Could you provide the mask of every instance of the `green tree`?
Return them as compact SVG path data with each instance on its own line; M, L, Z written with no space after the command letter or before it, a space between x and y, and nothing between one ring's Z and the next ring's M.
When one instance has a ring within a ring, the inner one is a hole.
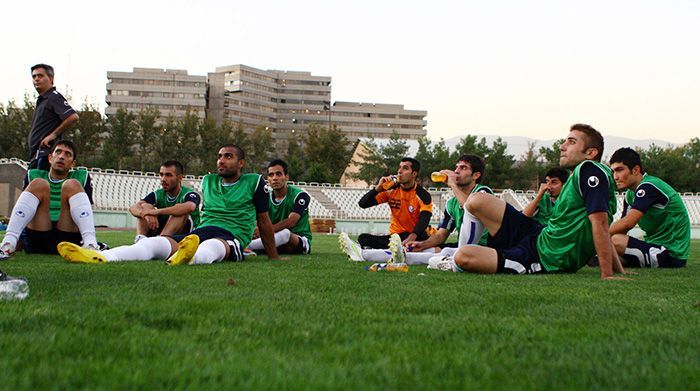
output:
M540 162L540 155L535 149L535 142L528 142L528 148L519 161L513 167L510 186L515 189L528 190L537 190L541 179L543 165Z
M251 146L250 138L247 131L242 122L238 122L235 127L233 131L233 143L240 147L247 154Z
M216 126L214 119L208 118L201 122L199 132L201 140L199 158L199 168L192 167L187 169L190 173L203 174L211 170L214 166L216 156L221 145L232 143L232 124L227 120L223 121L221 126Z
M123 108L119 108L115 115L109 117L107 121L108 127L108 134L103 145L103 151L102 168L130 169L128 158L133 156L133 151L132 146L136 129L135 115Z
M484 137L481 138L481 140L477 141L477 136L472 135L468 135L463 138L462 137L456 146L452 156L452 160L456 162L460 156L466 154L470 154L479 156L483 158L488 154L490 150L488 146Z
M29 155L28 136L34 112L34 103L30 96L25 93L22 107L20 107L11 99L6 106L0 105L0 156L7 157L14 157L29 160Z
M172 114L166 118L164 123L157 127L157 133L158 135L154 150L155 156L153 160L159 164L163 161L171 159L180 159L182 158L176 155L176 151L178 140L178 134L176 120Z
M147 107L140 110L136 118L136 124L135 141L137 149L138 167L140 171L154 171L158 169L160 164L159 157L155 155L157 141L159 134L159 127L155 124L160 116L160 112L157 108Z
M307 179L306 173L307 167L307 161L302 148L295 137L291 137L289 140L285 157L286 162L288 165L290 179L294 181L306 181Z
M269 159L269 154L275 151L274 147L271 129L264 125L258 125L250 135L249 137L250 143L250 151L246 151L246 163L247 171L257 173L263 173L263 166Z
M196 163L200 149L200 140L198 132L200 121L197 112L193 111L188 107L183 117L179 118L176 124L176 135L175 154L172 158L178 157L176 158L182 162L189 164Z
M566 140L564 139L558 139L553 143L552 147L540 147L539 153L544 159L544 165L549 168L559 166L560 148L561 144Z
M303 152L307 162L306 177L309 181L334 183L339 181L352 156L353 151L351 149L352 144L345 136L338 127L334 126L330 129L324 127L320 127L313 123L308 125L304 139Z
M507 151L507 142L504 142L499 136L492 144L492 146L485 155L486 168L483 182L487 185L493 188L504 188L509 186L509 180L513 174L512 168L514 163L513 156L506 153Z

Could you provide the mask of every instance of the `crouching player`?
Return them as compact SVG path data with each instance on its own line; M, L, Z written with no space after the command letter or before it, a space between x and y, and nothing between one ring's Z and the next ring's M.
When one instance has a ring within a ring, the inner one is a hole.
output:
M620 148L611 156L610 163L615 181L618 190L626 190L623 206L622 218L611 225L610 232L614 246L624 265L629 267L666 268L684 267L689 256L690 240L690 225L689 216L679 194L669 185L661 179L644 173L639 154L630 148ZM644 241L628 236L627 232L638 224L646 235Z
M269 201L268 194L264 179L259 174L241 174L244 163L244 151L236 145L226 144L219 149L217 161L217 174L207 174L202 181L202 197L203 205L200 225L190 234L175 235L171 237L161 236L145 238L130 246L124 246L101 252L84 249L69 243L60 243L58 250L62 257L70 262L81 263L97 263L132 260L167 259L167 263L172 265L189 264L210 264L224 260L239 261L243 260L243 249L250 243L256 221L260 230L266 252L270 259L279 259L275 248L271 222L268 215Z
M289 176L287 163L279 159L269 162L267 175L269 187L273 190L269 193L269 214L273 227L275 243L278 253L293 254L309 254L311 250L311 242L312 236L309 221L308 209L311 198L307 192L294 186L288 185ZM259 229L256 227L249 249L255 251L259 251L264 249L262 241L259 237Z
M86 170L71 170L78 154L74 142L66 140L57 140L49 153L49 171L38 169L28 170L24 185L24 190L20 195L11 213L10 221L0 247L0 261L11 257L15 251L20 237L26 253L56 254L58 242L69 242L92 249L98 249L96 238L92 206L92 188L90 176Z

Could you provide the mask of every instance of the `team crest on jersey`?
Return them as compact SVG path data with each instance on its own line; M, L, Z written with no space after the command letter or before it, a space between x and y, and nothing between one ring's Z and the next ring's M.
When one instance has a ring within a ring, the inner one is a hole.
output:
M300 198L298 202L299 202L300 205L305 205L305 200L302 198Z
M590 176L587 181L588 186L592 188L594 188L598 186L600 182L599 178L595 176Z
M414 209L413 205L409 205L408 209L411 214L414 210Z
M636 197L641 198L645 196L645 194L646 194L644 189L639 189L636 193Z
M64 106L70 106L68 102L66 101L63 102Z
M269 185L266 184L264 187L265 194L266 193L270 193L270 189Z

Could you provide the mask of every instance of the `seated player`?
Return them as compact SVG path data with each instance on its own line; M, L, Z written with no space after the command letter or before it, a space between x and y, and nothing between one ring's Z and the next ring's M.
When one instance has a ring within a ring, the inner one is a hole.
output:
M552 167L545 175L545 183L542 183L536 196L521 212L526 216L531 217L543 226L547 224L552 213L556 200L561 192L564 183L567 181L569 174L567 170L560 167ZM546 192L549 197L544 197Z
M525 274L553 272L575 272L586 264L593 254L597 253L600 264L600 275L602 279L618 279L612 271L625 272L610 240L609 225L616 210L615 186L611 170L600 163L604 145L603 135L589 125L576 124L571 127L565 142L560 147L560 165L565 168L572 168L573 172L562 189L548 225L543 226L492 195L480 193L472 194L466 202L467 210L477 218L472 221L477 227L485 226L493 237L491 244L493 248L472 245L459 248L454 257L437 257L429 261L429 267L454 272ZM465 217L465 225L471 219Z
M184 170L183 165L174 159L162 163L159 172L162 187L150 193L130 207L130 213L137 218L137 228L134 243L145 237L150 237L159 235L168 236L191 232L199 223L200 214L199 210L200 196L192 189L182 185Z
M358 236L359 246L344 233L339 236L341 250L347 254L350 260L357 261L370 261L383 262L391 259L391 253L388 249L391 235L398 234L401 239L403 245L409 242L427 239L430 219L432 215L432 198L428 191L415 182L420 172L420 163L415 159L407 157L402 159L395 177L388 176L380 178L378 184L361 198L358 204L362 208L367 208L388 202L392 215L389 235L375 235L364 233ZM358 251L358 247L363 247L364 251Z
M86 170L71 170L78 155L74 142L66 140L57 140L48 155L50 170L29 169L24 182L24 190L20 195L11 213L10 221L0 247L0 260L9 258L15 251L20 239L26 253L57 254L56 245L64 241L80 244L87 248L98 249L95 230L92 206L92 188L90 176Z
M442 255L454 255L457 249L453 246L454 243L444 244L451 232L456 228L459 233L457 247L478 243L485 246L487 242L488 234L485 230L481 237L475 237L473 229L462 224L465 212L463 206L470 194L480 192L494 194L490 188L480 183L485 171L485 164L482 158L475 155L466 154L459 157L454 171L450 170L443 170L440 172L447 175L447 183L453 191L455 196L448 201L445 207L443 220L438 227L437 231L426 240L409 242L404 246L397 247L390 244L393 259L398 262L404 261L409 264L428 264L429 259L435 256L437 251Z
M309 254L311 250L311 242L312 236L309 221L308 209L311 198L307 192L297 187L287 184L289 179L287 163L279 159L275 159L268 164L268 173L267 178L269 187L273 189L269 196L270 209L269 214L273 227L275 243L278 253L293 254ZM263 245L256 226L254 238L249 247L253 251L263 250Z
M624 265L628 267L665 268L685 267L689 255L690 241L690 225L689 216L679 194L663 180L645 173L638 153L630 148L620 148L610 157L610 164L618 190L626 190L624 200L622 217L611 225L610 230L612 241ZM645 233L645 241L629 236L628 232L638 224Z
M207 174L202 181L202 197L203 205L200 225L188 235L182 234L170 237L160 236L143 238L133 245L120 247L100 252L80 248L70 243L60 243L58 249L61 256L70 262L79 263L97 263L136 260L166 259L169 265L194 264L210 264L225 260L240 261L244 259L243 250L251 240L256 221L269 259L279 259L275 246L271 223L268 216L269 198L264 179L259 174L242 174L245 155L241 148L231 143L220 147L217 160L217 174Z

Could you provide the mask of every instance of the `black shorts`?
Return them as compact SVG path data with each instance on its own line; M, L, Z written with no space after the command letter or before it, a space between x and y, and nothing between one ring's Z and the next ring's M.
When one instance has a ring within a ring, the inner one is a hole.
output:
M385 249L389 248L389 240L391 235L374 235L366 233L358 235L358 242L363 249ZM422 232L415 240L420 241L426 240L429 236L426 232ZM406 239L411 233L409 232L398 233L402 241Z
M81 246L82 236L79 232L66 232L62 231L57 228L57 222L52 222L52 229L48 231L38 231L26 228L21 235L20 239L24 247L24 251L27 253L52 254L57 254L57 245L61 242L70 242Z
M524 215L509 204L506 204L506 208L500 229L495 236L489 238L490 242L489 247L496 248L498 255L498 262L497 273L508 274L529 274L546 272L540 261L536 245L538 236L543 228L538 222Z
M637 268L641 267L650 268L679 268L686 266L686 260L680 260L671 256L666 248L660 245L651 244L629 236L627 247L623 256L626 267Z
M149 231L148 234L149 237L154 236L159 236L171 216L165 215L158 215L157 217L159 225L157 229L152 231ZM191 233L193 229L193 222L191 216L188 216L188 219L186 220L181 233L186 234Z
M222 228L214 226L206 226L204 227L198 228L188 233L169 236L176 241L179 242L185 237L189 235L196 235L199 237L200 243L210 239L221 239L226 241L230 249L229 257L225 260L236 261L240 261L244 260L242 248L239 241L228 231Z
M301 235L297 235L299 239L297 246L291 250L287 250L285 246L276 247L279 254L284 254L301 255L310 254L311 250L309 239Z

